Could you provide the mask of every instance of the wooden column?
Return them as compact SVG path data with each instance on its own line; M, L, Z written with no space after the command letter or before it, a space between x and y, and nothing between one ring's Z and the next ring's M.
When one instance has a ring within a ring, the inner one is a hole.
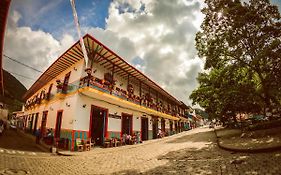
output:
M112 85L112 89L110 90L110 94L112 94L112 91L114 87L113 82L114 84L114 77L115 65L113 65L112 72L112 83L111 81Z
M140 106L141 104L141 103L142 99L141 101L142 95L142 91L141 86L142 84L140 80L139 81L139 91L140 101Z
M128 73L127 87L126 86L127 90L126 88L127 92L127 96L129 95L128 88L128 86L130 82L129 80L130 76ZM129 98L127 97L127 101Z

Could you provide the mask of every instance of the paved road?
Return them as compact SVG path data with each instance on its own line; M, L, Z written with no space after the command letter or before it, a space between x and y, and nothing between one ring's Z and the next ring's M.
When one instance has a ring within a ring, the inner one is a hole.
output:
M38 148L38 147L35 142L35 140L30 137L27 137L20 133L22 132L11 129L8 129L10 130L4 130L4 132L2 136L0 136L0 152L6 151L6 149L9 149L17 150L20 152L28 151L37 152L42 152L42 150ZM13 152L12 150L10 151Z
M200 128L161 139L148 141L143 144L104 149L98 148L88 152L83 152L78 155L72 156L52 156L48 154L26 155L4 153L0 153L0 174L62 174L281 174L281 168L279 164L281 161L281 151L272 153L262 154L235 154L221 150L216 145L214 131L206 128Z

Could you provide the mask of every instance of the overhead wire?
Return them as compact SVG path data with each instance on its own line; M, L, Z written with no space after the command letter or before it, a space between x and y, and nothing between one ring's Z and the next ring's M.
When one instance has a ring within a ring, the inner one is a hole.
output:
M21 62L22 61L19 61L16 59L6 55L7 54L3 54L3 56L14 62L15 62L23 66L35 71L40 73L44 73L44 72L35 68L31 66ZM24 75L21 75L21 74L9 71L8 72L15 75L20 76L24 78L36 81L36 79L28 77ZM45 75L54 79L58 77L51 75L50 75L46 73L45 74ZM37 83L38 82L44 85L47 83L42 81L41 81L37 79ZM74 85L72 86L80 87L77 85L72 83L67 83L70 85Z

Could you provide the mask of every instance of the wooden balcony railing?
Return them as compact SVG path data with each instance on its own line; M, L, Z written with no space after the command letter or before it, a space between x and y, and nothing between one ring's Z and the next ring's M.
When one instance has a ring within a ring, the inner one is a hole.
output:
M131 102L154 110L157 111L171 115L175 116L178 115L166 106L164 106L161 102L157 103L155 99L151 98L146 98L145 96L141 97L132 93L129 93L128 91L121 88L115 86L109 82L92 76L90 77L87 76L80 79L79 88L86 87L91 87L96 89L107 93L118 97L124 100L130 101Z

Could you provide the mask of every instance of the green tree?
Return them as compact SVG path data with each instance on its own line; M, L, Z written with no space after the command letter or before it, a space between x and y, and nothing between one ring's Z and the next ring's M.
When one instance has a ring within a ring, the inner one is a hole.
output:
M201 11L206 15L201 26L202 30L196 34L196 46L199 57L206 59L205 68L210 72L199 75L198 79L200 84L199 88L194 91L190 97L194 103L198 103L211 112L211 115L219 115L230 114L234 115L240 112L248 113L260 110L264 112L266 108L272 109L274 105L280 107L281 87L280 79L281 77L281 27L280 14L277 7L270 4L268 0L250 0L249 3L242 3L238 0L204 0L207 6Z

